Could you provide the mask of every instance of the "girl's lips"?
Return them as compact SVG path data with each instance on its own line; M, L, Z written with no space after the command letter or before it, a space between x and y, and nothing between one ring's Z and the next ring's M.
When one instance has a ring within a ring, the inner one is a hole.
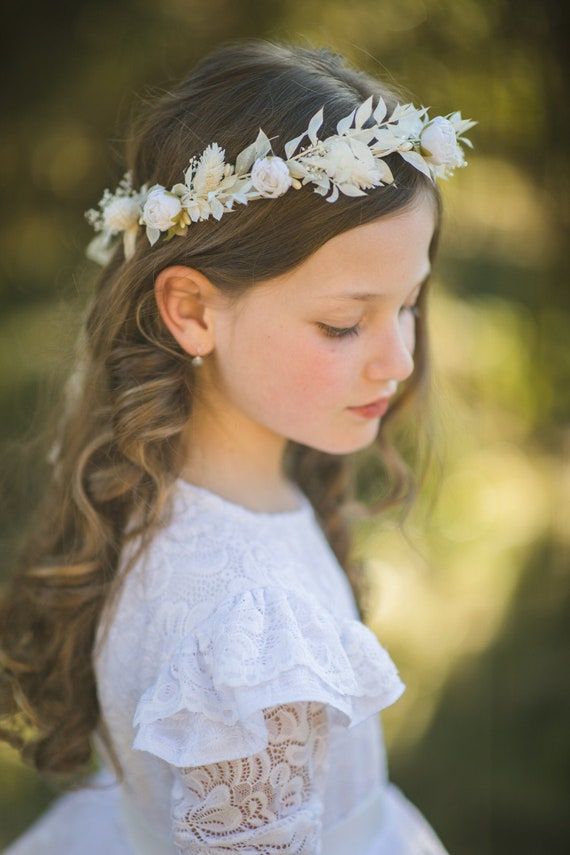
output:
M349 410L367 418L374 418L383 415L389 407L390 399L389 397L384 397L370 404L360 407L348 407Z

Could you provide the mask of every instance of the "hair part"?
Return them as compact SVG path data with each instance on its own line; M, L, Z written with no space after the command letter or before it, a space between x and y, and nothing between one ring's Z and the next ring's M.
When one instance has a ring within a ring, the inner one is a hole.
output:
M347 230L409 209L426 196L433 200L437 224L429 252L433 267L441 225L441 198L436 185L396 153L386 157L396 184L378 187L357 198L342 196L331 206L309 186L275 200L259 200L216 219L191 224L186 235L150 247L143 231L139 236L134 257L126 263L121 244L95 283L78 339L76 369L67 386L64 415L46 430L45 441L54 452L51 469L26 531L0 610L0 653L3 669L0 704L5 716L0 736L21 751L23 758L46 776L72 775L86 770L91 759L93 734L99 730L119 774L121 768L100 715L93 661L96 638L120 585L118 570L129 541L137 545L125 567L127 573L168 518L172 488L184 465L183 435L193 411L195 375L189 358L163 324L153 292L157 272L170 265L187 265L201 270L228 300L237 300L255 286L296 268L329 239ZM336 133L336 123L371 95L385 99L389 113L404 100L396 89L351 66L332 50L254 39L225 42L199 61L173 90L163 94L133 119L125 156L136 187L146 182L170 186L179 181L191 157L216 140L231 163L262 127L272 143L274 153L282 156L284 143L303 132L311 116L324 104L323 137ZM368 506L371 517L397 505L407 515L431 461L429 347L427 325L428 286L419 298L414 371L384 418L373 448L366 450L366 461L374 453L388 484L385 497ZM361 455L332 455L289 441L285 461L288 474L310 498L324 532L355 593L361 616L365 620L368 593L361 565L351 557L350 512L356 500ZM415 474L395 446L395 429L404 413L418 414L419 435L414 440Z

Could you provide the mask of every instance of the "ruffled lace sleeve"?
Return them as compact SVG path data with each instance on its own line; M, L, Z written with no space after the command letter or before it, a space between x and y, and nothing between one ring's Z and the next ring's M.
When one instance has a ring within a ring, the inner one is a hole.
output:
M319 853L327 738L331 727L351 727L394 702L405 688L389 655L369 629L359 621L347 618L339 620L310 595L273 586L245 590L226 599L179 642L139 701L134 718L136 733L133 748L154 753L173 768L172 821L174 843L184 852Z

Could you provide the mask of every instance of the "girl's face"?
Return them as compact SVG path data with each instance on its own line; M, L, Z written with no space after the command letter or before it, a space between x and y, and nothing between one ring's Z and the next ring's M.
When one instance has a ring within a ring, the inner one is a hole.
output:
M214 347L198 370L201 400L209 400L218 420L225 419L227 428L238 424L241 432L250 424L253 436L261 439L290 440L333 454L346 454L370 445L377 433L381 417L367 418L351 411L349 407L362 406L395 391L395 387L409 377L414 369L415 317L410 308L416 302L422 283L430 271L429 247L435 225L433 203L424 198L415 209L354 228L331 239L294 271L251 289L236 307L215 313ZM366 299L355 298L363 291L373 295Z

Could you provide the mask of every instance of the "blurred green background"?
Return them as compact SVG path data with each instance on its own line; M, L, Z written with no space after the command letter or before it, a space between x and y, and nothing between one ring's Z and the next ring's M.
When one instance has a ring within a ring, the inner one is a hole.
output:
M82 255L92 233L82 214L122 177L122 140L133 99L166 87L219 41L240 36L293 39L340 50L356 65L407 87L410 101L430 107L430 116L457 110L480 123L469 133L476 150L465 150L470 166L442 185L447 210L432 307L438 417L445 450L445 468L427 526L421 500L412 516L413 549L387 516L381 525L359 524L357 543L373 581L374 629L393 656L408 687L401 700L383 714L392 777L427 816L453 855L564 853L570 851L568 820L570 592L568 562L569 433L568 424L568 138L565 3L521 0L183 0L75 0L71 2L30 0L24 8L3 9L4 132L0 142L0 174L5 198L0 233L0 391L4 505L0 522L3 562L25 517L26 496L20 485L33 490L33 473L19 471L15 453L22 441L32 440L50 406L48 378L63 378L70 369L79 309L85 302L94 268ZM55 794L6 747L0 747L0 846L10 842L41 812Z

